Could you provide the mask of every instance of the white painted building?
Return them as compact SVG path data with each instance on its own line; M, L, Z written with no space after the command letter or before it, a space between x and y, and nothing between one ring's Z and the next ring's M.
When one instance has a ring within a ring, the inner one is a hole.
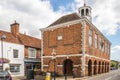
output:
M14 76L25 76L27 74L27 70L30 69L35 69L35 67L38 71L40 68L40 56L41 44L40 46L41 42L40 39L35 38L27 35L25 34L21 34L19 31L19 23L16 23L16 20L15 23L11 24L10 27L11 32L8 32L0 30L0 71L3 70L9 69L13 77ZM8 60L10 60L9 64L8 61ZM4 63L4 64L1 63L5 62ZM2 66L3 64L3 68Z
M0 43L1 46L0 47L0 58L2 58L2 53L1 49L2 49L1 47L3 47L3 54L3 58L9 59L11 61L8 63L4 63L3 65L3 69L4 71L7 67L9 69L13 77L14 76L24 76L24 45L12 43L3 41L3 46L1 45L1 40ZM2 68L2 64L0 64L1 70Z

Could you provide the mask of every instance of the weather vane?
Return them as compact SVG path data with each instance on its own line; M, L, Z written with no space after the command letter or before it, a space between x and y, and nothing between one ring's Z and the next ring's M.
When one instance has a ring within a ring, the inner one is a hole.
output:
M84 0L84 6L86 6L86 0Z

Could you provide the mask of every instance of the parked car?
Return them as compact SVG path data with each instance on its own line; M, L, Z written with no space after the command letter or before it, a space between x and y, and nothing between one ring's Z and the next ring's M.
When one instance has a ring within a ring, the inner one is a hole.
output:
M7 71L0 71L0 80L12 80L11 74Z

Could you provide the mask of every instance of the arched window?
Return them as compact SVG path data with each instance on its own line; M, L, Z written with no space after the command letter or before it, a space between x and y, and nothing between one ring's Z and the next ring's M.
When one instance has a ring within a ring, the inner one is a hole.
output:
M84 9L81 10L81 15L84 16Z
M89 10L87 8L86 10L86 16L90 15L89 14Z

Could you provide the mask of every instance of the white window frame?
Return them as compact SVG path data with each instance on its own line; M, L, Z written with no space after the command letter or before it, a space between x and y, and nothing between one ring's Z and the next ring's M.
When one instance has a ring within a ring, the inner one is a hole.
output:
M102 44L103 44L102 49L103 53L105 49L105 44L103 40Z
M37 51L39 52L39 58L41 58L41 50Z
M28 57L31 58L36 58L36 49L34 48L28 48ZM32 57L30 51L31 50L35 51L34 52L34 57L32 53Z
M13 54L13 58L19 58L19 51L18 49L13 49ZM18 52L17 51L18 56L16 57L14 57L15 53L14 54L14 50L17 50Z
M99 39L99 49L102 50L101 44L102 40L101 36Z
M95 34L95 48L98 48L98 34Z
M11 63L10 68L10 72L13 73L19 73L20 71L20 64L14 64L12 65ZM13 68L12 72L11 70L11 65Z
M103 53L105 49L105 42L101 37L100 48L102 49L100 49Z
M107 41L105 44L105 53L107 53Z
M92 29L89 29L89 46L91 47L93 43L93 33Z

